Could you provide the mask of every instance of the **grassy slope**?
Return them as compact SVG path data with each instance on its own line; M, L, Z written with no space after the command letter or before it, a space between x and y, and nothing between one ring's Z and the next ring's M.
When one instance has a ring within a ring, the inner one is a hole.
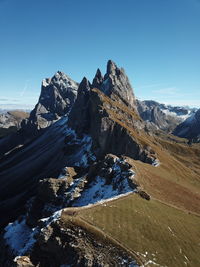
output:
M79 215L87 221L104 231L130 249L142 257L147 262L151 260L155 263L164 266L177 267L190 266L194 267L200 265L200 238L199 217L196 216L166 205L154 200L147 201L134 194L130 195L130 196L88 209L84 209L79 212ZM150 262L147 266L157 266Z
M155 136L144 132L137 127L137 120L140 125L140 119L136 113L132 111L122 104L113 101L99 93L103 99L103 104L102 109L105 109L111 118L125 128L137 143L145 148L150 147L156 154L161 163L160 167L156 167L131 159L127 159L135 167L137 183L153 198L149 201L144 200L135 194L116 201L86 209L81 209L79 215L87 221L119 241L124 246L141 256L146 254L145 261L151 260L161 266L178 267L189 266L193 267L200 266L200 236L199 217L193 214L200 214L200 170L199 166L200 158L200 145L188 146L185 140L162 134ZM149 262L148 266L157 266Z
M138 184L152 196L162 201L183 209L189 210L195 213L200 213L200 170L199 166L200 158L200 145L191 146L187 145L186 140L173 136L161 134L157 136L149 134L140 129L140 126L141 120L138 115L134 110L130 110L127 106L119 102L111 100L98 90L94 89L99 95L102 100L102 109L105 109L110 118L125 128L137 143L144 148L150 147L156 154L161 163L159 167L155 168L148 164L145 164L139 161L130 160L135 167L137 176L136 177Z

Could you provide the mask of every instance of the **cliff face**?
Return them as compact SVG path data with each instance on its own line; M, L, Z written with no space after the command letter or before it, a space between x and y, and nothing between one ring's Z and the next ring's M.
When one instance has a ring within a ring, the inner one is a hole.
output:
M132 108L135 108L136 106L135 98L132 87L126 74L123 68L118 68L116 64L113 61L109 60L107 64L107 71L103 78L99 70L98 69L95 77L93 81L93 88L97 88L101 90L104 94L115 100L117 96L117 101L123 102L124 103Z
M72 79L62 72L58 71L52 78L48 78L43 80L42 84L41 93L37 104L31 113L29 119L26 123L26 128L30 129L31 128L35 128L38 130L45 128L49 126L54 122L64 115L68 115L77 97L78 83L72 80ZM24 126L25 128L25 123Z

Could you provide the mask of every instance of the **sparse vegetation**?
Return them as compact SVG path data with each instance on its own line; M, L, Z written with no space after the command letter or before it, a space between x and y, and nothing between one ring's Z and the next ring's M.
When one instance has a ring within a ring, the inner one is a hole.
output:
M195 267L199 266L199 245L200 240L199 221L199 217L166 205L154 200L147 201L135 194L130 195L130 196L91 208L81 210L78 215L117 240L123 245L136 253L146 261L150 263L146 266L156 266L155 264L162 266L179 267L188 266Z

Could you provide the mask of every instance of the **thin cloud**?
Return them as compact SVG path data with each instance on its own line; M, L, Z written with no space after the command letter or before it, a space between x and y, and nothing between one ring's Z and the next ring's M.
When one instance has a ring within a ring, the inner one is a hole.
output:
M0 102L19 102L19 100L17 99L6 98L2 98L1 97Z
M163 86L163 84L155 83L151 84L150 84L139 86L137 87L141 89L149 88L153 88Z
M20 93L20 97L23 97L27 91L28 87L28 84L29 80L27 80L23 89Z
M157 90L153 90L153 94L154 93L162 95L175 96L180 95L180 93L179 89L178 89L175 87L165 87L167 88L162 88Z

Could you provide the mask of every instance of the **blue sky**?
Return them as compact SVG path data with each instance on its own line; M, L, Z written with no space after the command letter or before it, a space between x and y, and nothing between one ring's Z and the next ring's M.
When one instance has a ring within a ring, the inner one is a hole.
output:
M140 99L151 99L175 105L187 105L200 107L200 0L80 0L0 0L0 107L32 107L36 104L40 91L42 78L50 77L58 70L63 71L79 83L84 75L92 80L98 66L105 74L107 60L112 59L120 66L124 67L134 88L135 95Z

